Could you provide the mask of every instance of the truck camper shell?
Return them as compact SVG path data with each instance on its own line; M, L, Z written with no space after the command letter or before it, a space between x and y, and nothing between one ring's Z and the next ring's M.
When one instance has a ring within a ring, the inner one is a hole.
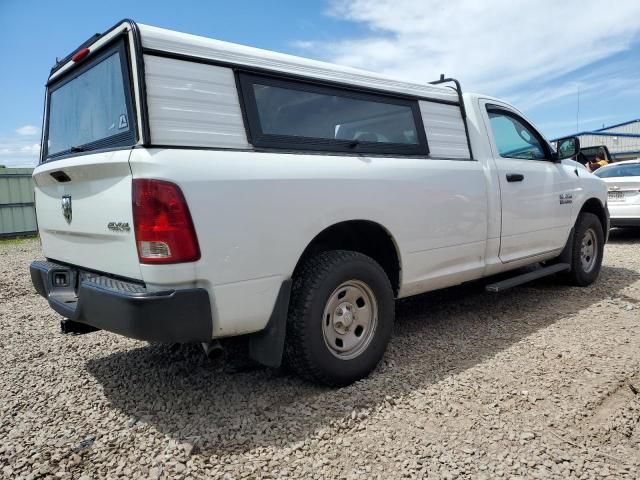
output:
M135 146L185 146L196 148L266 149L275 148L296 150L297 145L285 142L263 142L251 136L249 109L245 103L247 90L238 91L245 77L256 76L270 82L298 81L312 90L330 93L333 87L343 94L366 99L369 94L382 101L410 101L416 111L420 133L426 132L423 148L412 153L438 158L471 159L470 146L459 84L454 89L442 85L413 83L366 71L135 23L131 20L123 20L100 36L96 34L52 68L48 83L50 90L92 61L104 51L123 42L127 56L130 93L136 118ZM363 153L366 149L346 145L332 145L337 151ZM189 90L177 88L186 79L191 79L193 88ZM50 156L44 147L41 161L59 157ZM384 150L365 152L385 154ZM45 128L43 146L48 138Z

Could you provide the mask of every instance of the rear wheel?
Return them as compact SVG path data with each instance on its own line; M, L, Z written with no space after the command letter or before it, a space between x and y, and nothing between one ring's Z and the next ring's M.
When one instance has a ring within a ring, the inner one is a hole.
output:
M573 240L573 246L571 260L571 271L566 275L569 282L578 286L585 286L589 285L595 281L599 274L603 257L604 245L604 235L601 223L596 215L584 212L580 215L576 223Z
M369 257L356 252L338 250L321 253L305 261L294 279L289 310L285 346L285 362L298 374L308 380L332 386L347 385L369 374L382 358L391 335L394 317L394 304L393 293L388 277L378 263Z

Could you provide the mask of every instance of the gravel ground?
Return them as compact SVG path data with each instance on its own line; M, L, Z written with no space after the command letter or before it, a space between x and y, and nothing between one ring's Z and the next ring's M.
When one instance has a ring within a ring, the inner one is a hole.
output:
M382 365L369 378L337 391L311 386L284 372L265 369L233 373L205 359L196 346L153 346L101 332L76 337L59 335L59 317L33 292L27 270L30 261L41 256L37 240L0 246L0 475L9 478L400 478L640 478L640 392L640 316L640 232L616 232L607 248L601 278L592 288L568 288L549 278L499 295L484 293L480 284L467 285L399 302L395 335Z

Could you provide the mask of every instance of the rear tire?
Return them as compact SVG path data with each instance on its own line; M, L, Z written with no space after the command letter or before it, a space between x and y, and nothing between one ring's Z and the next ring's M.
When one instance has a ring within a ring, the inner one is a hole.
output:
M394 296L388 277L378 263L369 257L356 252L336 250L321 253L305 261L294 278L288 315L284 357L285 363L304 379L330 386L345 386L368 375L376 366L383 356L391 335L394 318Z
M566 274L566 278L569 283L578 286L588 286L596 280L600 272L604 248L604 235L601 223L596 215L584 212L579 216L574 229L573 245L571 259L571 271Z

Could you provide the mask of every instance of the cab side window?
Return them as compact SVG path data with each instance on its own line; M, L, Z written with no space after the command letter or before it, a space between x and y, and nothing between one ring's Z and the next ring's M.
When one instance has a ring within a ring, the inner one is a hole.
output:
M541 160L546 160L548 156L544 146L544 142L537 132L536 132L523 121L514 114L498 108L488 108L488 114L496 145L500 156L507 158Z

